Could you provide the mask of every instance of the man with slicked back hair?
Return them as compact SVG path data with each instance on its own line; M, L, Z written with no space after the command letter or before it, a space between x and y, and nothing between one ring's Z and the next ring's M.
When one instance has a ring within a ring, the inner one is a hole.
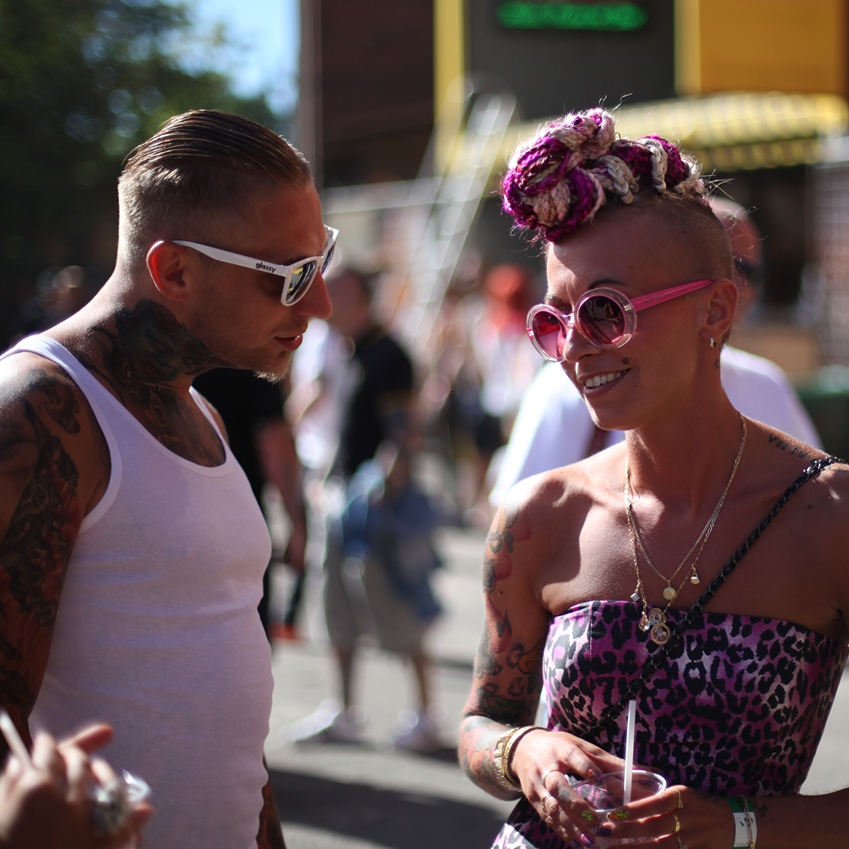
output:
M63 736L89 719L107 720L116 730L107 758L150 783L156 812L145 835L155 849L262 849L284 845L263 756L272 689L269 648L256 610L271 546L266 525L245 476L229 450L220 416L192 387L194 377L214 367L246 368L274 382L284 377L311 317L328 318L331 309L323 278L338 233L326 226L307 162L286 140L251 120L215 111L197 110L175 117L129 156L119 182L119 236L115 272L83 310L40 335L26 338L0 358L0 671L0 698L27 743L39 728Z

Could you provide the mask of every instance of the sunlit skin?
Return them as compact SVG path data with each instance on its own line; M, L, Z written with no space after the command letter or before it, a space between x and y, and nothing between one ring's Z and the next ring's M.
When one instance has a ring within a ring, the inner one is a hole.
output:
M484 561L486 620L460 740L460 763L475 781L501 799L508 795L497 786L492 765L496 739L510 727L532 723L541 685L539 663L551 616L593 599L629 599L636 581L623 497L625 457L629 456L636 517L646 546L659 568L671 574L701 531L727 481L741 440L741 420L723 392L711 337L720 341L732 324L738 294L732 281L719 279L712 286L639 312L635 336L619 349L599 349L572 330L563 366L601 427L628 429L626 441L575 465L530 478L515 487L493 521ZM849 534L845 517L849 479L840 465L811 481L763 536L707 608L711 611L787 619L845 643L849 640L845 611L849 608L849 571L844 567ZM547 249L548 302L566 312L585 291L600 285L617 288L631 298L706 277L697 252L651 229L651 219L621 208ZM701 588L687 583L671 607L686 610L792 481L820 452L750 420L745 451L721 515L700 559ZM621 768L616 758L567 733L535 731L520 739L510 765L530 803L551 822L566 842L593 831L561 773L588 774ZM688 849L725 849L733 843L733 825L727 802L681 786L628 807L628 817L613 824L613 837L644 837L663 849L676 849L673 819L680 791L687 810ZM819 823L845 809L848 794L843 792L803 802L795 797L759 801L759 846L814 845L797 819L803 809ZM642 576L649 603L662 606L665 582L646 571ZM587 378L615 373L613 380L597 388L586 388Z
M119 244L119 260L114 274L88 306L46 334L63 344L157 441L180 457L203 466L219 466L226 457L220 437L188 390L196 374L225 363L282 378L311 318L331 315L330 301L320 273L302 300L289 308L280 303L282 279L267 273L202 259L197 252L160 237L148 247L146 268L131 271L125 259L126 245ZM99 504L111 477L110 453L86 398L59 366L33 354L20 354L0 362L0 602L3 612L0 634L0 674L5 682L0 700L29 742L28 717L37 698L47 662L64 578L83 518ZM300 188L275 189L261 195L249 216L222 216L192 223L203 233L216 233L221 247L281 265L321 254L327 240L318 195L311 183ZM258 825L258 844L265 849L283 846L272 794L267 786Z
M316 280L302 300L289 308L280 304L283 279L264 272L213 261L204 261L196 251L172 244L164 246L166 251L177 250L189 273L199 273L202 282L197 296L187 307L184 322L189 330L203 340L215 356L233 365L259 372L285 374L310 318L328 318L331 313L330 301L321 279ZM326 245L326 234L318 195L313 185L304 188L280 192L260 202L258 212L261 228L250 221L227 231L226 244L215 245L277 264L289 264L306 257L319 255Z
M736 306L736 289L728 281L640 311L637 315L637 332L632 340L622 348L599 349L574 330L570 332L563 369L587 401L590 412L602 428L623 430L664 417L671 403L680 404L682 390L696 407L706 388L695 381L698 356L704 354L705 340L696 331L699 322L706 314L719 287L730 311ZM652 219L614 212L603 223L586 225L568 239L549 247L546 258L548 286L545 301L566 312L582 293L601 286L615 288L632 298L708 276L696 259L679 250L657 251L650 236ZM617 374L618 378L593 390L584 386L589 377ZM720 388L719 373L709 377L714 395ZM653 411L635 409L636 404L652 404ZM661 327L662 333L652 332Z

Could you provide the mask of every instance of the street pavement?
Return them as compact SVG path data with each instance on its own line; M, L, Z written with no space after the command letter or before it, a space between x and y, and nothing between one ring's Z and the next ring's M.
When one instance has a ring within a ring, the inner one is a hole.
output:
M448 527L440 532L439 545L446 566L437 573L436 587L446 612L434 627L429 644L434 658L435 700L444 710L444 749L429 757L391 750L392 727L400 711L413 705L413 676L397 658L370 648L364 650L355 688L368 717L367 742L361 745L326 744L296 747L290 740L291 725L311 713L326 697L335 694L333 668L323 623L319 575L311 575L307 583L303 615L304 640L297 643L276 641L273 649L274 699L266 756L289 849L487 849L512 805L496 800L473 785L457 766L456 747L459 716L470 688L473 660L483 621L480 569L485 533ZM826 731L803 793L822 793L849 785L849 687L844 683L839 692ZM290 578L282 568L275 574L275 608L285 599Z

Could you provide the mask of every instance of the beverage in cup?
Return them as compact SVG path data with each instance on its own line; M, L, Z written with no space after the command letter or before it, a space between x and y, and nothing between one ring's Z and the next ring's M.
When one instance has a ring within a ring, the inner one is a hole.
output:
M610 824L609 814L624 805L625 787L625 771L606 773L598 779L587 779L576 784L573 788L598 814L601 824ZM655 795L665 790L667 784L664 777L652 771L634 769L632 773L631 800L633 802ZM596 842L599 849L621 843L638 843L639 839L620 839L597 837Z

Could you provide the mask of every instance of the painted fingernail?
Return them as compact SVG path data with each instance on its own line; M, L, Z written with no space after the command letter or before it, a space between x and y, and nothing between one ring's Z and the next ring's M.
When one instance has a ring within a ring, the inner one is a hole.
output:
M598 825L599 821L598 817L594 812L585 810L581 812L582 818L590 825L594 826Z
M615 821L623 821L628 820L630 815L628 811L624 809L620 809L610 813L608 816L609 819Z
M599 781L602 777L600 773L594 769L590 769L587 774L588 778L593 781Z
M589 849L594 849L596 845L595 841L589 836L584 834L580 834L578 839L584 847L589 847Z
M594 831L595 835L601 837L607 837L612 835L612 827L609 825L599 825Z

